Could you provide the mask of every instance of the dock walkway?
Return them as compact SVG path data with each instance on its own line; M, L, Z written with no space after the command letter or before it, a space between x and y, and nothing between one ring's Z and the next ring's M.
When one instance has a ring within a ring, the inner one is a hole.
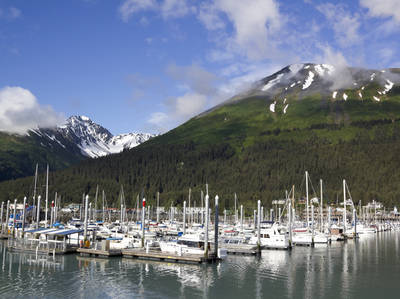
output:
M102 250L90 248L78 248L77 251L82 256L86 256L101 257L106 258L111 257L115 257L122 256L121 250Z
M132 258L146 259L151 260L155 260L171 262L195 263L211 263L215 262L220 259L214 256L215 255L210 254L208 258L204 257L204 255L189 254L185 254L179 255L171 253L166 253L158 251L154 251L150 250L148 251L140 249L127 249L122 251L123 257Z

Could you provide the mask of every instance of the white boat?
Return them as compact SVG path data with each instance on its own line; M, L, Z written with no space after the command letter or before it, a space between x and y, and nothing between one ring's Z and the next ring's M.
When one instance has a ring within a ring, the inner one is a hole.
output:
M294 232L292 236L292 241L294 245L312 246L314 242L313 241L313 237L312 233L308 232Z
M186 254L204 254L204 240L200 234L186 234L175 240L163 241L159 241L160 248L162 252L166 252L175 254L179 255ZM209 241L208 246L210 250L210 243Z
M327 244L331 242L331 240L330 236L324 233L316 232L314 235L314 244Z
M286 232L283 228L278 228L278 225L274 224L269 228L260 228L260 245L266 248L275 249L286 249L290 248L289 238ZM258 231L250 238L249 244L257 245L258 241Z

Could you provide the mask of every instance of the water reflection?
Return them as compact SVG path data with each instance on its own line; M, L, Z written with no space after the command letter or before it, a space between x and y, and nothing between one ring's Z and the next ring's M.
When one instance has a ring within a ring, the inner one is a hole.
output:
M0 297L43 297L52 298L56 297L71 298L81 297L88 298L124 298L128 297L141 298L147 297L180 298L262 298L268 297L277 298L318 298L351 297L376 298L382 295L379 290L384 289L386 297L397 294L397 277L400 272L400 264L397 260L400 233L394 232L364 236L357 241L351 240L342 243L336 242L330 245L318 246L314 248L298 247L290 251L263 250L261 257L231 256L221 264L203 265L180 264L120 258L102 259L81 257L77 255L55 256L37 256L33 254L22 254L7 251L4 243L0 241Z

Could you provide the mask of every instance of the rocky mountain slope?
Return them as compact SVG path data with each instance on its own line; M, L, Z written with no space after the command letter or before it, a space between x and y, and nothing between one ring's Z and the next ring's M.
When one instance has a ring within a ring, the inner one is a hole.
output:
M146 141L154 135L143 133L131 133L114 136L105 128L95 123L86 116L72 116L66 120L65 124L55 128L38 128L29 130L25 135L8 134L4 132L0 132L0 180L12 179L25 176L32 175L36 162L44 167L48 162L51 169L61 169L74 164L87 158L95 158L106 155L118 153L126 149L130 149Z

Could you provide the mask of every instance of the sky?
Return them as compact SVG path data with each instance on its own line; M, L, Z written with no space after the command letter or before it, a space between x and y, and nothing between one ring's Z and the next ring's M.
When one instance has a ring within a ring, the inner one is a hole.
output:
M400 66L400 6L397 0L352 0L342 1L312 0L69 0L0 0L0 131L22 133L33 127L48 127L61 124L71 115L86 115L115 134L134 132L163 133L175 127L207 109L246 89L250 84L279 70L289 64L303 62L327 63L379 69Z

